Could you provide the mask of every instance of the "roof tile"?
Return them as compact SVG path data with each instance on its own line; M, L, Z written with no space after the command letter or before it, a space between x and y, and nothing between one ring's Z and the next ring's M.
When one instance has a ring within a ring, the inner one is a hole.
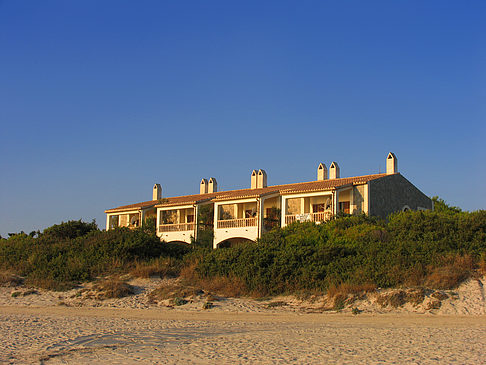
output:
M154 207L162 207L195 204L210 200L219 201L240 199L258 197L278 192L282 195L289 194L329 190L339 187L351 184L363 184L369 181L384 177L387 174L375 174L344 178L288 184L270 186L265 188L251 189L242 189L203 194L197 194L165 198L145 202L122 206L104 211L107 213Z

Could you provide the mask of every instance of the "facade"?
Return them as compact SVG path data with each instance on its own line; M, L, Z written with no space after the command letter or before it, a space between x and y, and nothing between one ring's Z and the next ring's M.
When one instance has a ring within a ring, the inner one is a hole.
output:
M433 209L432 201L397 171L397 157L392 153L388 153L386 160L386 173L341 178L339 165L333 161L328 170L325 164L319 163L317 170L317 181L267 186L267 173L263 170L253 170L250 177L250 188L218 192L216 178L201 180L199 194L175 197L162 198L160 185L154 184L153 200L127 206L123 206L105 211L107 215L107 230L117 226L136 227L147 217L156 217L157 233L161 240L167 242L183 242L190 243L197 238L200 212L211 211L212 219L208 221L214 232L213 248L234 244L243 241L254 241L276 226L284 227L295 222L311 221L319 224L333 218L340 213L353 214L365 214L384 217L396 211Z

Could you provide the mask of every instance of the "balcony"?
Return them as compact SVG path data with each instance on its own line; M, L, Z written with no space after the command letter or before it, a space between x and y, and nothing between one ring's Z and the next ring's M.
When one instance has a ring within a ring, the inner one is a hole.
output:
M291 215L286 215L285 218L285 224L288 225L292 223L297 221L302 222L310 221L311 222L324 222L330 220L333 216L331 211L329 209L328 211L322 212L310 213Z
M233 228L252 227L256 227L257 225L257 217L252 217L250 218L231 219L223 220L218 220L217 223L217 227L218 229L223 228Z
M159 225L159 232L169 232L188 231L194 231L195 227L195 223L193 222L191 223L170 224L163 224Z

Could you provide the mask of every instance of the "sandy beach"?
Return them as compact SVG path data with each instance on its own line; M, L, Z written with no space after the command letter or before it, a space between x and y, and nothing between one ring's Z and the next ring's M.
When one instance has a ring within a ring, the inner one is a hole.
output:
M13 364L54 364L105 363L129 364L139 362L151 364L177 364L248 363L257 364L288 363L307 364L340 363L389 364L407 363L418 364L476 364L484 362L486 354L486 318L482 282L478 280L470 280L448 296L439 309L428 309L426 304L413 306L409 303L398 308L383 308L376 305L371 297L355 302L363 312L354 316L349 307L339 311L323 311L319 300L307 301L286 297L258 300L246 298L220 298L210 310L203 310L201 298L194 298L185 305L173 306L147 301L148 293L165 282L161 279L136 279L131 282L137 287L137 294L125 298L104 300L84 299L78 294L80 289L59 293L40 290L30 294L28 288L0 288L0 363Z
M206 364L215 363L292 363L311 364L334 363L414 363L418 364L443 363L477 364L484 361L486 340L486 318L482 316L374 315L353 316L338 314L305 314L217 313L202 313L131 309L85 308L62 308L2 307L0 319L1 354L0 362L18 364L29 363L67 364L96 362L121 364L134 362L176 364L187 363Z

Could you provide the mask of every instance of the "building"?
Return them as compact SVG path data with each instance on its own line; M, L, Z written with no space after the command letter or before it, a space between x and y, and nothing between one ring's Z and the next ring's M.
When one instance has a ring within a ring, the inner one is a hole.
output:
M386 173L341 178L339 165L335 162L330 163L329 171L324 163L320 163L317 168L317 177L315 181L269 186L267 184L267 173L263 170L253 170L250 176L250 188L218 192L216 178L201 180L199 194L166 198L162 198L162 191L159 184L155 184L151 201L119 207L105 211L107 215L107 230L117 226L128 227L138 227L146 217L156 217L157 235L165 242L183 242L190 243L197 238L199 211L212 209L213 219L211 223L214 233L214 248L249 240L254 241L277 225L283 227L294 222L312 221L318 224L333 218L340 213L353 214L365 214L384 217L396 211L433 209L433 202L397 171L397 157L391 151L386 158Z

